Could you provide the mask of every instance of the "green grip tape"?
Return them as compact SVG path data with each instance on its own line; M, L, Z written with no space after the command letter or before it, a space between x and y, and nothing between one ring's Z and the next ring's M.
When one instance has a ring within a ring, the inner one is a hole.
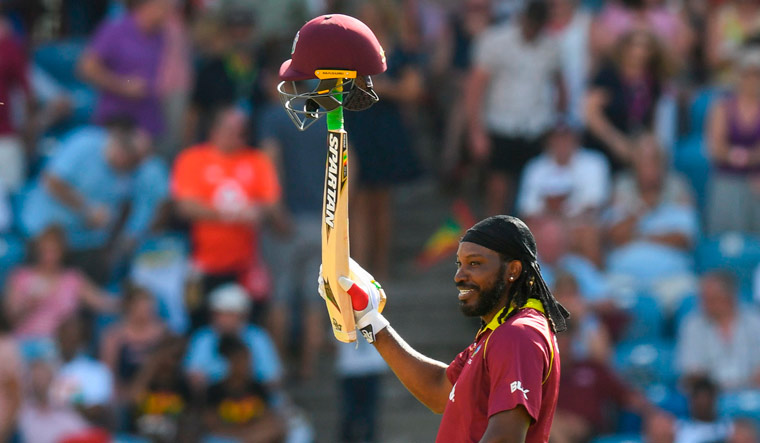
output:
M344 107L340 106L335 109L327 113L327 124L328 130L333 131L344 130L344 123L343 108ZM342 86L342 79L332 91L331 94L335 94L342 100L343 84Z

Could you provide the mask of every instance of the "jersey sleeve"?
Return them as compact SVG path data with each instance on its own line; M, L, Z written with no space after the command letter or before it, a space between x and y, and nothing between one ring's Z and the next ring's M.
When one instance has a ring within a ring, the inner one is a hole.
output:
M456 383L467 359L469 354L469 348L468 348L458 354L452 362L451 362L446 370L446 375L452 385Z
M539 332L527 327L511 326L503 329L499 327L492 335L486 345L485 355L490 387L490 392L488 406L488 416L490 417L497 413L513 409L520 405L524 407L534 422L538 420L542 399L542 384L548 360L547 355L548 350L546 342Z

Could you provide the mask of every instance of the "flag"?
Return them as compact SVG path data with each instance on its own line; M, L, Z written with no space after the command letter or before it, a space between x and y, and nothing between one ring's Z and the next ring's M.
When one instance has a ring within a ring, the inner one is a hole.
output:
M452 204L451 213L437 230L432 235L426 242L421 252L417 257L415 261L418 268L426 269L454 254L458 248L459 240L470 227L475 224L475 220L469 207L463 200L459 199Z

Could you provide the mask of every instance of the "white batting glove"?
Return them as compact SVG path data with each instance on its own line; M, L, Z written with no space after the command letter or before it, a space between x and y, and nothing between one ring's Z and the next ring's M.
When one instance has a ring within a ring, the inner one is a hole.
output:
M338 282L341 287L348 293L352 300L352 304L356 326L369 343L373 343L377 333L390 324L381 314L386 301L385 293L381 286L371 275L352 259L349 259L350 277L340 276ZM326 300L324 284L320 269L319 285L318 289L321 297Z

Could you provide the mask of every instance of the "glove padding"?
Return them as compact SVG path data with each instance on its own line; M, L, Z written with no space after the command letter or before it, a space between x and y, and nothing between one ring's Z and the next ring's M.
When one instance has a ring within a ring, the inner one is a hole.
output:
M339 285L348 293L351 298L356 326L369 343L373 343L378 332L390 324L381 314L386 302L386 295L380 284L374 278L350 257L349 262L349 277L341 276L338 280ZM318 282L318 290L321 297L326 300L324 282L321 266Z

